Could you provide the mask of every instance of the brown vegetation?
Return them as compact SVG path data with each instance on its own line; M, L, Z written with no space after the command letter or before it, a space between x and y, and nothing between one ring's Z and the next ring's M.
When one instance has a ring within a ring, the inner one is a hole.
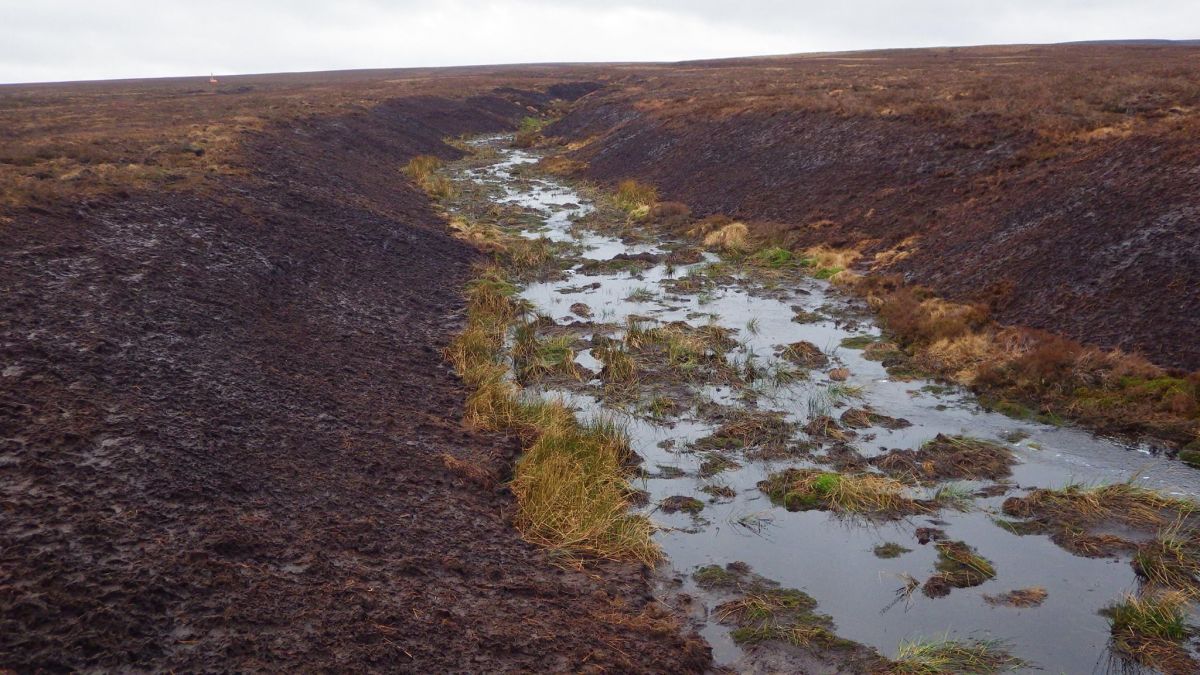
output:
M1002 445L968 437L938 435L915 451L898 449L872 458L871 463L894 477L931 484L944 480L962 480L999 479L1011 476L1011 466L1017 463L1013 453Z

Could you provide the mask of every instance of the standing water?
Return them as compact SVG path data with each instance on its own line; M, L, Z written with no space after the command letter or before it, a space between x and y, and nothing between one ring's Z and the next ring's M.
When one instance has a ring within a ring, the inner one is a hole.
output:
M480 199L524 215L522 234L571 245L570 268L550 280L527 284L520 294L578 344L576 360L585 375L577 384L552 380L526 385L544 396L561 397L583 416L602 412L618 416L628 426L633 448L645 461L637 486L649 493L643 509L657 526L655 538L668 559L660 568L663 594L689 614L713 648L717 662L743 671L800 668L822 673L853 669L844 659L816 657L794 662L736 641L715 608L731 596L696 570L747 575L803 591L816 601L816 612L830 617L835 635L892 656L902 642L931 638L997 640L1030 668L1069 673L1104 672L1128 667L1108 654L1109 622L1099 611L1139 585L1127 555L1091 558L1072 554L1043 534L1021 536L1000 510L1005 499L1037 487L1127 482L1186 498L1200 494L1200 474L1143 447L1098 437L1077 429L1014 419L982 409L968 392L923 379L896 379L865 347L882 338L869 316L827 282L797 273L768 283L722 263L714 253L665 261L681 242L654 239L632 242L593 229L595 205L570 187L527 171L537 155L503 147L505 138L477 140L475 147L494 154L490 164L465 168L457 178ZM895 449L915 449L939 435L986 440L1010 451L1017 461L1005 479L944 481L906 488L912 499L955 497L928 510L892 518L856 518L821 510L790 511L771 500L758 483L787 468L872 470L871 460ZM697 369L680 383L647 382L645 395L616 395L600 377L601 362L591 349L633 331L666 326L684 335L701 332L731 336L721 369ZM917 586L938 572L938 540L964 542L992 566L994 574L976 585L926 593ZM722 442L721 425L737 418L740 410L778 421L773 453ZM1008 590L1044 588L1041 604L996 602ZM817 346L820 353L803 355L809 370L784 348L799 342ZM813 429L813 419L835 420L835 429ZM866 411L857 424L847 424L846 411ZM712 376L713 372L754 373L733 378Z

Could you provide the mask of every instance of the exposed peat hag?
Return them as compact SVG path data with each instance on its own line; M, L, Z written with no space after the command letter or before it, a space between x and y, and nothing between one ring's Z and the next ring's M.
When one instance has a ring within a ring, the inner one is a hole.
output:
M1101 438L1074 428L1016 419L988 411L964 390L925 380L893 377L874 349L881 335L864 306L782 254L739 254L737 232L722 225L701 254L674 255L696 246L638 222L653 206L630 190L623 204L602 191L549 178L533 166L540 157L497 136L471 142L478 155L449 166L459 195L446 203L452 217L528 238L561 262L535 265L515 293L536 320L537 339L569 334L580 377L521 377L522 397L560 398L582 418L602 414L622 426L642 464L633 487L646 492L632 508L650 518L666 562L659 563L660 595L708 638L719 663L743 670L923 672L921 662L989 663L998 668L1037 667L1053 672L1090 672L1107 659L1111 622L1101 611L1140 585L1139 575L1177 580L1192 573L1170 556L1181 547L1169 536L1158 548L1144 547L1140 566L1131 564L1135 547L1100 557L1075 556L1042 530L1032 536L1012 523L1039 522L1037 514L1005 508L1005 498L1027 498L1074 482L1134 485L1188 501L1200 494L1200 474L1145 447ZM527 338L508 335L509 352Z
M1200 179L1193 170L1200 157L1200 80L1193 66L1200 48L1067 46L1061 45L924 50L713 61L680 67L629 68L626 80L586 98L545 134L562 139L569 153L559 162L578 175L611 184L634 178L656 187L660 200L684 203L699 216L727 214L786 247L861 245L865 263L955 299L987 303L999 321L1049 330L1086 343L1140 352L1162 366L1200 370L1200 220Z
M782 251L854 252L835 263L823 261L815 274L853 285L879 313L889 336L915 357L907 374L929 373L970 387L1008 415L1063 419L1105 433L1152 439L1200 467L1200 303L1200 141L1200 79L1192 65L1200 48L1104 49L1085 45L938 50L720 61L686 67L648 67L584 99L544 133L557 151L546 167L615 187L635 180L673 209L701 218L733 220L737 238ZM700 236L728 237L714 230Z

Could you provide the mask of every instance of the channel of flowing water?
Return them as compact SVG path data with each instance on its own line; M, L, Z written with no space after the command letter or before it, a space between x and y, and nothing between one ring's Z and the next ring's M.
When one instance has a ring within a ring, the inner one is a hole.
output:
M648 476L637 482L650 494L645 511L659 528L655 536L668 558L663 570L664 588L689 594L710 611L715 599L690 579L699 566L743 561L762 576L809 593L836 623L836 634L892 655L902 640L941 635L1004 640L1015 655L1048 672L1105 672L1121 667L1108 655L1109 626L1099 610L1139 584L1127 558L1085 558L1070 554L1043 536L1017 536L994 523L1004 497L1035 487L1058 487L1071 482L1104 483L1128 480L1175 495L1200 496L1199 474L1144 447L1098 437L1074 428L1017 420L982 409L968 392L922 380L894 381L879 362L865 359L862 351L838 347L843 338L881 333L871 321L827 318L809 324L792 321L797 308L829 315L833 308L853 303L824 281L808 278L769 293L753 292L750 283L734 283L702 295L667 292L661 285L695 267L656 265L644 271L583 275L572 269L563 279L527 285L520 293L539 311L564 324L579 320L568 309L581 302L595 310L595 322L622 325L632 315L663 322L714 323L734 330L740 343L727 358L742 361L751 355L769 367L782 345L803 340L818 345L851 372L847 383L836 385L819 369L809 379L778 387L757 400L757 409L783 411L791 421L806 423L815 400L836 406L867 404L880 413L912 422L905 429L861 429L854 446L868 458L887 448L916 448L939 433L967 435L1007 444L1018 457L1008 495L976 498L973 511L950 510L883 524L852 523L822 511L789 512L772 504L755 483L786 466L812 466L808 460L749 461L712 479L699 478L702 456L688 446L713 432L715 424L690 411L666 422L608 409L628 424L634 450L642 456ZM526 235L579 244L584 259L607 260L621 253L663 253L657 244L628 244L616 238L571 226L594 207L582 195L559 181L515 175L520 166L538 161L535 153L505 148L502 138L475 141L500 153L496 163L467 170L466 178L488 186L496 203L518 205L539 216ZM933 546L916 543L916 527L938 526L953 540L964 540L995 565L997 576L978 587L957 589L944 598L926 598L919 592L897 602L905 573L921 580L931 575L938 555ZM745 654L730 638L728 627L704 618L702 609L697 620L719 663L742 669ZM1049 593L1043 605L1025 609L987 604L981 596L1034 586L1044 587ZM585 415L607 409L586 391L545 389L540 393L563 398ZM706 503L701 514L665 513L654 506L673 495L693 496ZM874 556L873 547L895 541L912 550L892 560ZM703 393L725 405L743 405L728 387L708 386ZM714 500L699 489L716 481L735 490L736 498ZM829 395L831 386L861 387L860 401L840 402ZM595 372L601 365L584 349L576 360ZM655 297L636 301L627 299L638 289L650 289Z

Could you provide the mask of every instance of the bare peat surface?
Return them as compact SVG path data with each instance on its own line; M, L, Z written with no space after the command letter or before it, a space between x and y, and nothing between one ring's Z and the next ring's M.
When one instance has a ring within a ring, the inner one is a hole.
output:
M764 272L733 256L681 254L689 245L625 223L625 215L597 193L538 172L538 153L508 148L506 136L474 141L479 156L456 166L462 199L453 209L467 219L496 220L511 233L540 239L560 257L519 292L530 305L539 345L558 344L544 357L558 373L570 371L550 359L563 352L575 360L575 376L523 376L526 394L562 398L582 416L609 414L627 428L641 465L642 511L652 518L668 562L660 567L660 590L711 642L717 662L740 672L889 672L901 643L943 638L1000 644L1012 659L1005 664L1028 672L1123 672L1138 668L1109 649L1109 622L1100 611L1141 584L1129 552L1148 536L1104 522L1112 539L1079 537L1077 543L1110 543L1110 549L1082 551L1028 524L1004 502L1038 488L1118 483L1191 500L1200 494L1200 474L1143 446L1119 443L1073 428L1016 420L985 410L964 390L921 379L893 378L870 349L882 336L863 305L825 282L785 267ZM876 490L877 497L853 506L840 490Z
M547 553L523 542L507 520L513 502L500 483L518 447L508 440L466 433L461 426L462 389L438 353L463 319L460 286L479 254L446 234L444 223L399 171L417 153L458 156L443 137L510 128L528 108L515 96L485 95L473 99L407 98L353 113L280 122L250 135L243 148L246 172L222 177L207 190L111 191L13 210L0 224L0 671L126 671L700 671L709 661L703 642L639 626L649 598L646 574L636 566L605 565L584 574L556 565ZM449 469L458 461L478 468L469 474Z

